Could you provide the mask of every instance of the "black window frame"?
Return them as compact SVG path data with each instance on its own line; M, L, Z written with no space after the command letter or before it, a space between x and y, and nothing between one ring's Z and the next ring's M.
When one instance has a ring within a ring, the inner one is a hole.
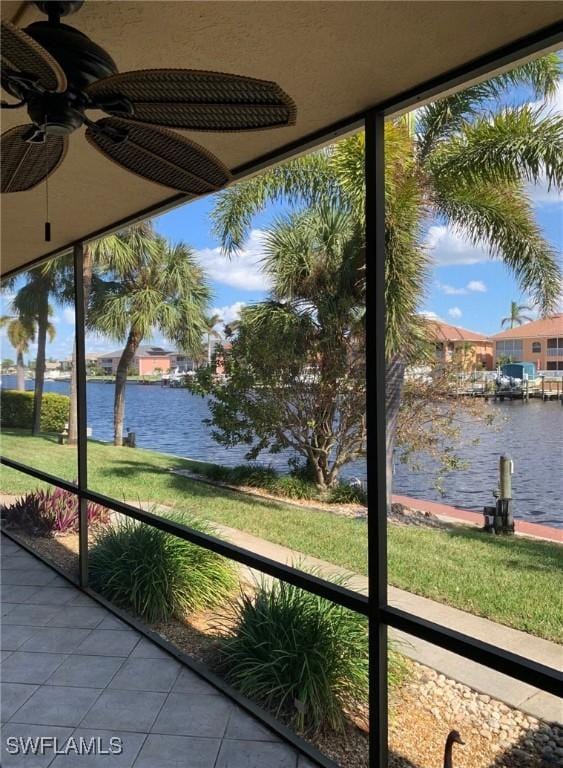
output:
M385 439L384 342L385 310L384 301L385 257L384 124L386 119L468 83L563 43L563 22L541 30L430 81L391 100L384 102L235 169L232 175L236 181L364 127L365 135L367 327L368 331L367 369L368 475L370 490L368 505L368 523L369 597L166 519L161 518L91 490L88 485L86 371L83 283L83 256L84 244L127 225L189 201L184 195L178 195L104 229L86 234L81 240L47 254L6 275L16 274L73 248L75 273L78 451L78 481L72 483L3 456L0 463L35 478L55 485L78 495L80 504L80 588L99 599L88 587L87 503L91 501L200 545L236 561L326 598L368 617L370 626L370 766L387 766L387 628L393 627L549 693L561 695L563 688L563 673L477 639L389 605L387 598L387 527L386 514ZM216 680L215 684L308 755L313 762L326 768L334 764L255 706ZM165 641L150 637L174 653Z

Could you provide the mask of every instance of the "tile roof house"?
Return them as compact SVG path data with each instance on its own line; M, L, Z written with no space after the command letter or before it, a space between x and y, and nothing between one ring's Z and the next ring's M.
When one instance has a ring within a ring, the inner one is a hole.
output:
M501 332L491 337L494 344L495 365L498 359L509 357L514 361L534 362L539 370L563 371L563 313L558 313L549 317L526 323Z
M171 357L174 353L161 347L149 345L140 345L135 354L132 369L135 375L150 375L156 373L158 368L162 372L167 371L171 366ZM117 369L123 350L116 350L98 356L98 363L103 372L108 375L116 373Z
M457 357L462 359L463 366L468 368L483 367L488 370L493 370L493 343L486 335L440 321L434 320L428 320L429 336L435 341L436 357L441 362L449 362Z

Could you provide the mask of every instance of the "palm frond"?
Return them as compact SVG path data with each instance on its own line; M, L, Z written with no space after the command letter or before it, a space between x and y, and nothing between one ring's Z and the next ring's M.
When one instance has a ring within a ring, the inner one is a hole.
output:
M561 188L563 184L563 116L546 114L544 110L527 107L507 109L480 118L471 124L465 124L459 134L449 139L430 155L427 166L433 177L446 176L462 185L467 182L476 183L502 183L524 180L534 183L539 182L545 174L549 187Z
M418 135L418 149L420 157L424 159L441 140L452 136L472 121L494 102L498 103L502 96L511 88L524 86L531 90L534 99L547 101L555 94L562 72L562 62L557 53L551 53L538 59L533 60L502 74L447 97L438 100L422 108L417 114L416 127Z
M249 233L253 217L269 203L282 200L289 205L298 206L310 206L328 198L337 199L342 196L337 171L331 166L329 150L322 150L316 153L295 159L246 181L241 182L219 194L211 215L214 233L219 239L222 247L227 254L234 255L241 249Z
M535 221L530 204L520 187L513 184L457 184L455 179L443 177L434 184L435 196L434 200L437 211L444 216L475 245L483 245L488 248L492 256L501 259L515 275L523 291L529 294L535 304L545 313L552 311L556 305L561 291L561 268L554 250L542 235Z

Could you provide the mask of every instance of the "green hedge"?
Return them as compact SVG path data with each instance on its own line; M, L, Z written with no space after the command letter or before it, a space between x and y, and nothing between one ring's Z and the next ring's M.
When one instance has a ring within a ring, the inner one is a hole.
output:
M32 425L34 392L30 391L0 390L0 420L3 427L27 428L31 429ZM69 396L53 393L43 394L41 418L41 431L46 432L62 432L69 418Z

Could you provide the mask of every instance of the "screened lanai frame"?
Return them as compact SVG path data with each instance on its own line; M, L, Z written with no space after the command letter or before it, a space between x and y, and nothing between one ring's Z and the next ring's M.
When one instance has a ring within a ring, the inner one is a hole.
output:
M521 39L407 92L249 163L233 170L235 183L296 155L311 151L357 130L365 129L366 240L367 344L366 376L367 396L366 412L368 428L367 461L369 493L368 506L368 571L369 597L195 530L123 503L91 490L88 485L85 338L85 316L83 296L83 247L85 243L147 217L161 213L188 201L180 194L100 231L89 233L79 242L72 243L10 273L14 275L72 249L74 257L76 336L78 450L78 481L71 483L3 456L0 461L3 465L76 494L79 499L79 586L88 594L204 676L213 684L303 752L316 764L328 768L334 763L254 704L229 687L220 678L99 596L88 587L88 551L87 502L91 501L190 541L235 561L321 596L369 618L370 698L370 766L387 766L387 628L392 627L552 694L563 695L563 676L559 671L404 611L390 606L387 601L387 522L385 514L377 514L386 506L385 439L384 259L385 255L384 122L423 103L547 50L563 44L563 22Z

